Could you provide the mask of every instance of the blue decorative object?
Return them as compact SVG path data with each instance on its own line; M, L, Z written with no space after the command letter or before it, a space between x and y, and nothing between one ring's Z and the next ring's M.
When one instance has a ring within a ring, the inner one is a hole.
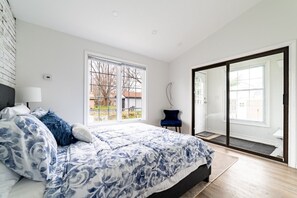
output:
M161 126L164 127L175 127L175 128L177 132L177 127L179 127L179 132L181 132L180 126L181 128L182 124L182 121L178 118L179 110L164 110L165 118L166 119L161 120Z
M183 177L179 174L186 174L184 169L190 169L195 170L201 165L206 164L210 167L212 160L214 151L208 147L206 143L193 136L181 134L157 127L138 123L113 126L101 126L96 129L92 129L94 139L92 143L87 143L80 141L74 144L67 146L58 148L58 163L56 171L56 175L52 180L47 182L44 196L45 198L60 197L147 197L156 192L164 190L172 186L173 182L179 182Z
M69 145L73 143L77 142L77 140L72 134L72 130L70 125L62 119L55 114L54 112L48 111L47 114L46 114L42 117L40 119L48 128L51 131L55 138L58 144L58 145L63 146Z
M55 173L57 158L57 144L52 134L42 122L32 115L15 116L12 120L4 120L0 121L0 160L4 165L20 175L36 181L44 181L52 178Z

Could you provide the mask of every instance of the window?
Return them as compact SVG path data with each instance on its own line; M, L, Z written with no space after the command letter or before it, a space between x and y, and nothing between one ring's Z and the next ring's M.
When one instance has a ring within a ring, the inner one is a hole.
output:
M128 66L123 66L122 69L122 94L123 98L122 105L122 119L141 118L142 116L142 84L143 78L142 80L143 73L141 69L135 68Z
M234 120L238 120L260 122L265 122L265 79L265 75L264 66L262 65L260 66L249 67L241 68L236 70L230 71L230 119Z
M146 70L145 67L134 65L119 61L99 57L88 54L87 59L87 91L87 120L88 124L109 121L115 121L137 119L145 119L145 74Z

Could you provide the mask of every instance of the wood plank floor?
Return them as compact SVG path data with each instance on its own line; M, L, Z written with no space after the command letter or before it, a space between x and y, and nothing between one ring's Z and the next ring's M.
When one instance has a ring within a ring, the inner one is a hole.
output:
M212 183L201 193L196 198L231 198L235 197L242 198L291 198L297 198L297 169L290 168L285 164L252 155L247 154L210 143L209 144L214 150L238 157L239 159L234 165Z

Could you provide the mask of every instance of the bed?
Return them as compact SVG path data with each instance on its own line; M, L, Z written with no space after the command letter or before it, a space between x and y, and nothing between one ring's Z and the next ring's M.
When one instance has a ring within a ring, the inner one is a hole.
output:
M128 124L113 126L98 127L92 128L93 143L78 142L69 146L59 147L57 164L55 176L46 182L35 182L24 178L15 185L11 192L10 197L18 197L20 194L23 197L39 197L43 195L45 197L58 197L62 195L66 197L173 197L179 197L184 193L201 181L208 181L211 173L211 163L213 155L213 151L202 141L195 137L181 134L162 128L139 123L137 124ZM13 106L14 96L14 89L0 84L0 110L7 106ZM35 191L30 190L34 187Z

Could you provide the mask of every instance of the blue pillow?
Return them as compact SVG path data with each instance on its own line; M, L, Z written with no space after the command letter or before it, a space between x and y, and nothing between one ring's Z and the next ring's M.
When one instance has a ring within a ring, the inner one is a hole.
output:
M47 114L46 114L42 117L40 119L48 128L52 133L54 136L56 140L58 145L63 146L69 145L73 143L77 142L77 140L72 134L71 126L66 122L55 114L54 112L48 111Z
M30 115L19 115L10 120L0 120L0 161L7 167L22 176L37 181L43 181L51 179L55 174L57 159L57 146L56 141L51 133L43 123L35 117Z

